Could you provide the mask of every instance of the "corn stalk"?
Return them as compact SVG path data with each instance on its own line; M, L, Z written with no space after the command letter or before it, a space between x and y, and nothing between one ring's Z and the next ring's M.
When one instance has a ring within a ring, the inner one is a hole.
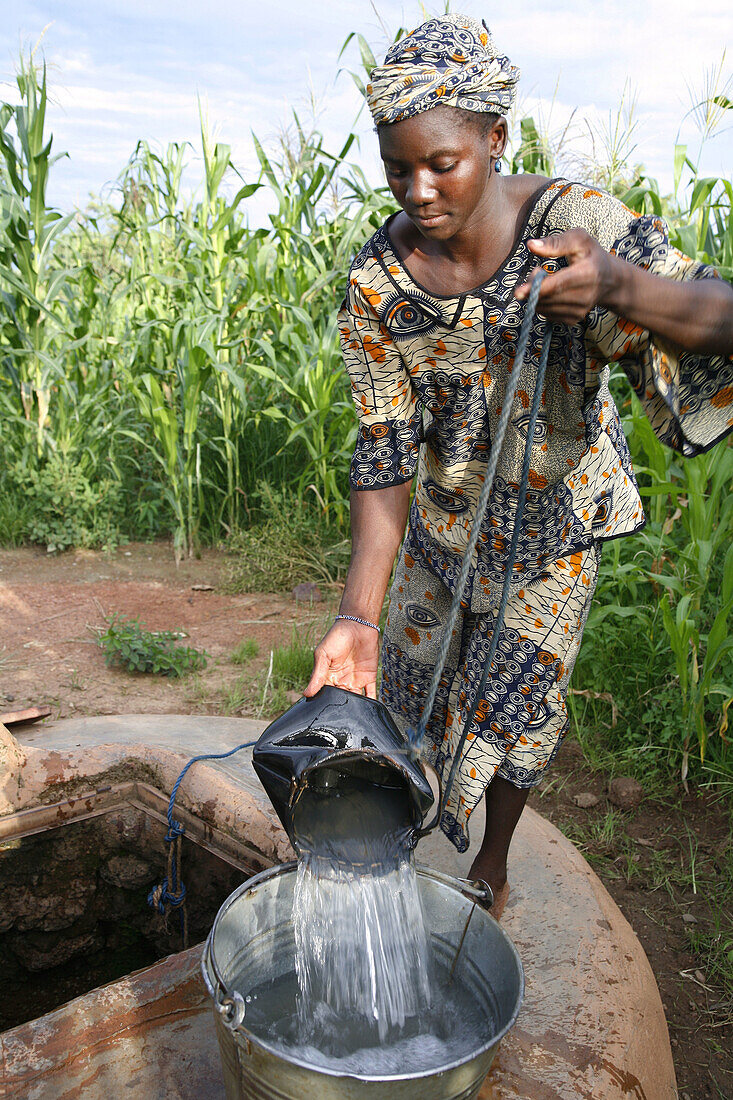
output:
M53 246L72 221L73 214L63 216L46 205L46 192L49 170L59 156L51 156L52 139L45 136L47 81L45 64L40 77L32 58L21 58L16 81L22 101L14 106L6 103L0 106L0 149L3 159L0 174L0 321L2 336L2 361L6 380L16 391L25 421L33 427L37 457L44 455L46 427L53 390L64 385L64 353L78 348L86 335L82 332L75 339L69 325L69 306L73 301L79 269L58 267Z

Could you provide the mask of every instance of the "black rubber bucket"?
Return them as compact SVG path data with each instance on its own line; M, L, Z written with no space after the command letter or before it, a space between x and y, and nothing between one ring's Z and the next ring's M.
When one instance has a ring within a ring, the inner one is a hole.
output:
M315 802L323 802L326 795L357 787L390 790L394 793L393 803L400 807L405 831L416 835L433 803L431 787L420 765L409 755L406 742L382 703L337 687L326 686L310 699L302 698L264 731L253 751L253 766L297 852L316 817ZM367 834L380 823L364 820L361 824ZM380 801L375 798L373 813L379 814ZM368 816L370 803L361 800Z

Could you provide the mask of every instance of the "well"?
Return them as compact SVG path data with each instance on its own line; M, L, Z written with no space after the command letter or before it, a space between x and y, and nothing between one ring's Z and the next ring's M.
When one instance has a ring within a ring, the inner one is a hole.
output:
M524 812L511 852L512 892L502 923L521 955L527 990L518 1022L503 1041L478 1100L573 1100L595 1096L613 1100L672 1100L676 1095L673 1065L661 1001L648 961L633 931L582 856L552 825L531 811ZM100 1100L123 1095L129 1100L222 1100L225 1096L208 995L198 972L201 950L199 945L82 996L44 1016L0 1034L0 1094L12 1100ZM64 721L22 733L18 739L20 785L10 775L0 776L0 790L11 800L14 813L85 796L104 796L115 784L133 783L156 790L163 802L187 759L202 752L221 752L258 736L265 723L205 717L128 715ZM290 847L253 773L249 751L225 761L197 764L186 778L177 803L200 823L201 836L216 845L241 839L261 867L291 858ZM459 856L435 833L418 847L418 860L456 875L467 874L472 855Z
M178 914L162 915L148 904L148 893L166 876L166 796L146 783L114 783L87 795L31 808L0 818L0 864L3 902L0 911L0 1031L43 1015L75 997L127 975L206 937L219 908L230 892L262 866L262 861L244 843L219 832L185 811L186 830L181 843L181 861L187 889L185 943Z

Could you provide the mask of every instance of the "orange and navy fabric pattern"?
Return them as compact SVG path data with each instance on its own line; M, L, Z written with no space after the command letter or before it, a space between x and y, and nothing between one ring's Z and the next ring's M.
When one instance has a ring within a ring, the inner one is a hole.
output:
M458 14L448 14L427 21L399 40L388 50L383 64L372 71L367 89L367 101L376 125L395 123L437 106L448 106L480 113L507 114L513 105L519 72L506 57L498 56L486 24Z
M576 659L597 579L599 548L595 546L554 561L540 577L517 591L508 604L494 665L468 735L454 783L440 825L459 851L467 850L469 818L487 786L496 775L521 788L539 784L569 725L565 701L569 677ZM426 564L410 532L402 550L390 595L388 620L383 641L381 698L403 731L417 724L431 679L452 595ZM423 748L423 756L446 782L491 643L495 612L477 615L465 610L457 623Z
M528 239L579 226L586 229L604 248L655 273L678 280L716 277L713 269L687 259L669 245L663 221L653 216L638 217L615 198L581 184L558 180L549 182L532 206L516 247L490 280L466 294L442 297L431 294L413 280L392 246L388 221L366 244L354 261L339 318L343 355L360 421L350 477L353 489L369 490L410 481L419 474L409 523L412 536L428 567L453 591L504 398L524 308L513 295L537 263L527 246ZM554 561L642 527L644 514L624 435L609 389L608 361L618 361L630 378L658 437L687 456L703 452L733 428L733 359L680 352L605 309L596 307L580 325L554 328L541 411L532 440L530 486L515 566L514 591L537 579ZM465 598L473 612L485 613L498 604L516 507L536 364L545 324L541 316L535 322ZM550 270L565 261L547 261Z

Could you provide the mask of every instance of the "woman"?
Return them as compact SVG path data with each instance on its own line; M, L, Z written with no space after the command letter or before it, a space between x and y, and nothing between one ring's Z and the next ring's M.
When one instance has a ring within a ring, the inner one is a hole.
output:
M339 616L317 648L308 696L328 682L375 697L378 659L378 621L392 568L409 520L392 587L382 652L381 697L403 729L418 723L502 404L533 269L541 263L546 271L526 359L464 600L423 747L424 758L446 779L483 668L507 562L539 346L547 323L554 323L542 408L531 445L530 485L512 586L495 666L476 711L441 827L460 852L467 848L469 816L486 791L486 835L469 874L491 884L497 917L506 902L508 845L529 793L553 758L568 726L565 696L596 581L601 541L640 529L644 515L627 448L608 386L608 360L622 363L659 438L687 456L702 452L731 430L733 415L733 292L713 271L670 248L661 219L636 215L612 197L578 183L499 172L518 71L496 54L486 26L457 14L429 20L393 46L371 77L368 93L389 186L401 207L361 250L352 267L340 319L343 352L361 425L351 468L352 555Z

